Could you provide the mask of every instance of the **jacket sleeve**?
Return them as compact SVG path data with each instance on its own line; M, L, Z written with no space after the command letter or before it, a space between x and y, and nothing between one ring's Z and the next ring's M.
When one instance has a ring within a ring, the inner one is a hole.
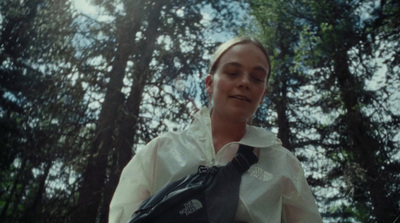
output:
M116 189L110 204L108 223L127 223L134 212L146 198L150 197L150 189L153 176L155 149L155 143L150 142L148 145L137 153L125 167L122 172Z
M322 223L322 219L319 213L318 208L316 204L315 199L307 182L304 176L304 173L299 161L294 156L293 159L289 165L292 171L293 175L293 179L288 179L287 183L284 187L282 214L282 222L289 223Z

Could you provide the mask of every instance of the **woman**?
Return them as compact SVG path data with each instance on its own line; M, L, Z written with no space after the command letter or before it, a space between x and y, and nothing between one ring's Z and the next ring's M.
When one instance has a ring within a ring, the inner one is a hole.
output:
M253 165L242 177L236 221L256 223L277 222L322 222L313 196L305 179L300 163L293 154L281 146L280 140L273 134L265 130L248 124L267 92L267 84L270 73L270 62L266 51L258 41L247 37L238 37L221 45L214 55L206 81L206 90L213 103L212 109L204 107L195 115L193 123L181 133L167 133L152 140L143 150L139 151L125 168L121 175L120 181L110 205L109 222L126 222L144 199L152 195L165 185L189 174L196 172L199 165L214 165L223 166L233 158L237 151L239 143L254 147L256 154L259 158L259 162Z

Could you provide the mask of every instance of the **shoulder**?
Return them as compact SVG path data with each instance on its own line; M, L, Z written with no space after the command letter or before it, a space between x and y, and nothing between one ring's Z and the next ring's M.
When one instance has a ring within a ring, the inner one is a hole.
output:
M195 143L196 139L188 134L186 129L180 132L169 132L163 133L153 139L149 142L139 151L138 151L137 155L144 156L153 156L153 158L160 157L168 157L174 154L177 156L177 153L185 153Z
M150 141L148 142L142 150L146 151L153 150L158 150L158 149L175 142L180 138L181 133L171 132L167 132L161 134Z
M240 143L248 145L254 147L262 149L267 148L274 147L278 146L278 147L282 145L281 141L277 138L275 134L265 129L258 127L249 125L246 129L246 133L244 137L241 139Z
M281 140L273 133L265 129L258 127L254 126L250 126L247 130L246 137L244 141L254 147L260 148L260 164L269 166L269 168L278 169L284 169L289 172L294 173L302 172L301 164L293 152L284 147L283 146Z
M271 173L272 175L281 179L285 179L286 184L290 181L292 185L297 185L301 178L304 178L304 171L300 162L297 158L294 153L290 151L281 145L275 145L267 148L261 149L260 150L259 163L259 167L260 167Z

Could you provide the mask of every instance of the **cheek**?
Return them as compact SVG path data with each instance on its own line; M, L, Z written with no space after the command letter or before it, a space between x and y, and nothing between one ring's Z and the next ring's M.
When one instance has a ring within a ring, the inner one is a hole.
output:
M238 85L237 80L233 79L230 78L225 75L220 75L218 78L218 84L219 88L226 90L228 90L233 88Z
M214 93L218 93L219 92L224 91L224 90L226 87L226 83L225 81L220 79L220 77L216 76L214 80Z
M261 87L258 91L257 89L257 93L259 100L259 101L261 104L264 97L266 89L264 86L262 89Z

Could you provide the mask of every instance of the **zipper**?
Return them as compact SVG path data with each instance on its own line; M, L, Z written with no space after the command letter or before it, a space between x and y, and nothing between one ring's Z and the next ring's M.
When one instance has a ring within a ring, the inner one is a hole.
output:
M214 166L215 164L215 158L212 158L210 165L210 166Z

